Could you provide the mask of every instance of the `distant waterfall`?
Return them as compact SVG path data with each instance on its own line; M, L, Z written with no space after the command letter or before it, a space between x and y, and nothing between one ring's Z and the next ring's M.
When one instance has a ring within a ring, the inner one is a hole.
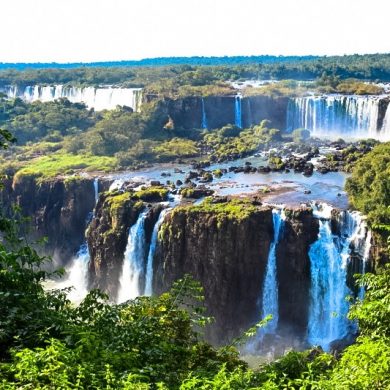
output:
M117 300L117 303L122 303L128 300L133 299L141 295L142 295L141 287L141 283L144 272L145 256L145 249L146 245L145 238L145 232L144 225L146 216L148 211L146 210L140 214L137 221L130 229L127 246L125 252L121 275L119 281L119 288Z
M46 102L53 101L60 98L65 98L74 103L85 103L88 108L93 108L98 111L105 109L115 109L117 105L131 107L133 110L139 112L142 98L142 88L126 88L104 87L95 88L93 87L75 87L59 85L49 86L42 86L36 85L34 86L27 86L24 90L14 86L7 87L4 91L10 99L18 97L28 102L38 101Z
M207 116L206 117L205 105L204 98L201 98L202 115L201 124L201 128L204 129L208 129Z
M319 220L319 233L317 241L312 245L309 252L311 272L310 306L309 310L308 341L313 345L319 345L328 350L332 341L346 337L354 326L347 318L349 307L346 297L352 293L346 284L347 274L347 265L350 260L352 250L356 253L363 251L362 256L366 251L368 229L360 214L356 212L347 212L343 213L340 226L340 235L333 235L331 229L331 207L323 204L315 208L313 212Z
M238 96L235 96L235 125L240 128L242 128L242 99L240 95L236 95Z
M158 239L158 233L161 226L164 220L165 216L170 209L165 209L160 212L159 217L154 227L152 235L151 242L148 255L146 272L145 283L145 291L144 296L151 296L153 291L152 292L153 272L153 262L155 251L157 245Z
M381 140L390 140L390 123L386 120L390 119L389 107L387 110L386 117L382 128L378 128L379 112L379 108L381 97L377 96L359 96L329 95L327 96L310 96L290 99L287 111L287 130L290 131L300 128L304 128L310 130L313 136L325 136L357 138L373 138Z
M273 240L270 246L263 289L262 302L262 318L265 318L267 315L271 314L273 318L266 326L263 330L267 333L275 333L278 323L279 314L278 295L277 270L276 263L276 248L280 238L284 223L285 216L283 210L274 209L272 210L273 216L273 221L274 235Z

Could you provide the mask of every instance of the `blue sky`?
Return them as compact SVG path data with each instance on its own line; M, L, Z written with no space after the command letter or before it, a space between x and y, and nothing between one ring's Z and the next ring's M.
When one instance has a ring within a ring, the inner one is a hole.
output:
M0 62L39 62L54 61L58 62L119 60L152 57L202 55L207 56L272 54L276 55L337 54L390 52L389 26L390 4L388 0L271 0L58 0L2 0L1 8Z

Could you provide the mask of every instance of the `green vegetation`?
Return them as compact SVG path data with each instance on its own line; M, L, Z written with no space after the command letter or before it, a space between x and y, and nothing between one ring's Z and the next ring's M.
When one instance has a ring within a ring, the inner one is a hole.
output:
M154 148L153 151L156 155L156 159L160 161L167 161L175 159L179 157L183 158L194 157L199 155L199 150L195 141L175 137L175 138L164 142Z
M15 176L15 179L22 176L42 177L42 180L59 175L67 175L72 174L80 170L106 172L114 170L116 166L116 159L113 157L89 155L75 155L63 153L59 153L49 156L42 156L28 162L28 167L20 169Z
M310 131L302 128L298 129L297 129L292 132L292 137L294 142L299 143L307 141L310 137Z
M375 146L373 150L359 160L352 172L352 176L347 180L346 188L353 206L368 216L369 220L374 227L381 227L390 226L390 143L386 143Z
M245 88L243 92L244 96L255 96L262 95L274 97L282 97L280 96L288 97L292 97L301 96L307 94L309 90L313 90L313 83L307 83L303 84L295 80L283 80L276 83L270 83L263 86L254 88L250 87Z
M367 83L354 79L347 79L343 80L340 76L333 74L329 74L325 72L317 79L316 84L319 92L326 93L356 94L357 95L375 95L384 93L383 88L376 85Z
M133 193L133 198L135 199L139 199L145 201L152 201L161 202L167 200L169 190L165 188L157 186L153 186L151 187L145 188L140 190Z
M270 122L265 120L259 125L250 127L252 128L242 130L233 125L229 125L225 126L219 130L205 132L201 146L210 153L212 159L224 160L233 157L239 157L247 155L257 151L262 144L266 144L272 141L276 141L281 140L281 135L279 130L270 128Z
M39 68L34 70L31 66L23 70L23 64L16 66L9 66L2 64L0 72L0 86L14 84L23 86L37 84L89 85L94 86L101 84L106 84L133 87L143 87L156 82L174 82L179 85L209 85L218 81L248 79L261 79L265 80L276 79L312 80L320 77L324 74L337 76L343 79L349 78L390 81L390 54L356 55L320 57L307 56L303 57L264 56L240 57L215 57L165 58L145 60L138 62L126 62L93 64L81 67L76 64L62 65L56 68L53 64L47 64L35 65Z
M178 213L184 212L188 214L208 214L213 216L213 218L216 218L219 224L227 219L235 221L239 221L248 217L257 210L256 206L252 205L250 201L246 199L233 199L227 202L218 203L213 201L212 197L208 197L199 205L180 206L175 208L172 212L173 214Z

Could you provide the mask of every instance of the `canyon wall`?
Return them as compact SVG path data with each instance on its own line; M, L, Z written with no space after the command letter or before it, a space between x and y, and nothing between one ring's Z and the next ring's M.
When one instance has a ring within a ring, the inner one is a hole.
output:
M27 224L29 239L33 241L47 237L47 243L37 247L39 252L53 257L57 264L64 265L74 256L85 239L84 236L89 216L92 212L95 204L94 183L93 178L53 179L40 182L38 178L31 176L21 176L10 180L6 180L1 195L2 208L6 216L13 216L12 205L20 207L20 216L27 216L31 219Z

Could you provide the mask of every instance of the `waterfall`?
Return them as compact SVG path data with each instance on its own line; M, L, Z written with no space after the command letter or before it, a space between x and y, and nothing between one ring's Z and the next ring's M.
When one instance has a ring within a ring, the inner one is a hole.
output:
M278 323L278 289L277 276L276 253L276 248L280 238L284 223L285 217L283 210L274 209L272 210L273 216L273 221L274 235L273 240L270 246L263 288L262 303L262 318L264 318L268 315L271 314L273 318L266 326L263 330L267 333L275 333Z
M72 287L71 291L67 294L68 299L72 302L77 303L81 302L88 293L87 284L88 286L88 267L90 258L87 244L83 243L80 248L76 256L71 263L71 264L67 271L67 278L65 282L61 282L56 286L59 288Z
M93 185L94 187L95 203L96 204L97 204L99 196L99 183L98 178L95 178L94 181Z
M66 271L67 279L57 284L56 288L61 288L72 287L72 289L68 295L69 300L75 303L79 303L87 295L88 291L87 284L88 286L88 267L90 259L88 244L84 241L76 255L76 256L71 262ZM99 196L99 185L98 178L95 178L93 183L95 204L96 206ZM95 210L94 209L87 217L86 222L87 228L93 218Z
M242 128L242 99L241 95L236 95L235 98L235 125L240 128Z
M98 111L105 109L115 109L117 105L130 107L135 111L139 113L142 99L142 88L128 88L100 87L96 88L92 87L75 87L59 85L49 86L42 86L36 85L34 86L28 86L24 89L20 89L16 86L8 86L4 91L10 99L18 97L28 102L38 101L49 102L61 98L65 98L74 103L85 103L88 108L93 108Z
M207 118L205 108L205 104L203 96L201 99L202 114L201 127L203 129L207 129L208 127Z
M287 110L287 130L291 131L298 128L304 128L310 130L313 136L349 137L352 138L373 138L381 140L390 140L390 130L386 120L381 129L378 128L380 96L329 95L327 96L309 96L290 99Z
M353 328L353 324L346 318L350 306L345 297L352 294L346 283L347 277L347 267L352 253L361 255L365 263L368 259L369 248L367 249L370 240L367 226L360 213L347 211L342 213L341 218L339 235L332 234L331 227L331 221L332 207L323 204L316 207L313 211L314 216L319 219L319 232L317 241L311 245L309 252L311 273L310 305L309 310L308 341L313 345L319 345L328 351L332 341L346 337Z
M341 255L343 260L343 264L346 266L352 254L356 255L360 260L361 264L360 269L360 273L363 274L366 272L367 264L369 260L371 246L372 234L368 227L365 217L359 211L343 211L341 214L341 218L340 222L341 226L341 235L346 239L344 250ZM360 298L364 298L364 288L360 287L358 295Z
M160 212L159 217L154 227L151 240L147 261L146 275L145 282L145 291L144 296L152 296L153 269L153 262L155 251L157 245L158 239L158 234L160 227L164 220L165 216L170 209L165 209Z
M386 140L390 139L390 100L387 106L386 113L383 122L381 132L383 136L383 139L387 139Z
M119 288L117 300L117 303L122 303L128 300L133 299L141 295L142 295L141 287L141 283L144 272L145 256L145 233L144 224L148 209L140 214L137 221L130 229L127 246L125 252L121 275L119 281Z

